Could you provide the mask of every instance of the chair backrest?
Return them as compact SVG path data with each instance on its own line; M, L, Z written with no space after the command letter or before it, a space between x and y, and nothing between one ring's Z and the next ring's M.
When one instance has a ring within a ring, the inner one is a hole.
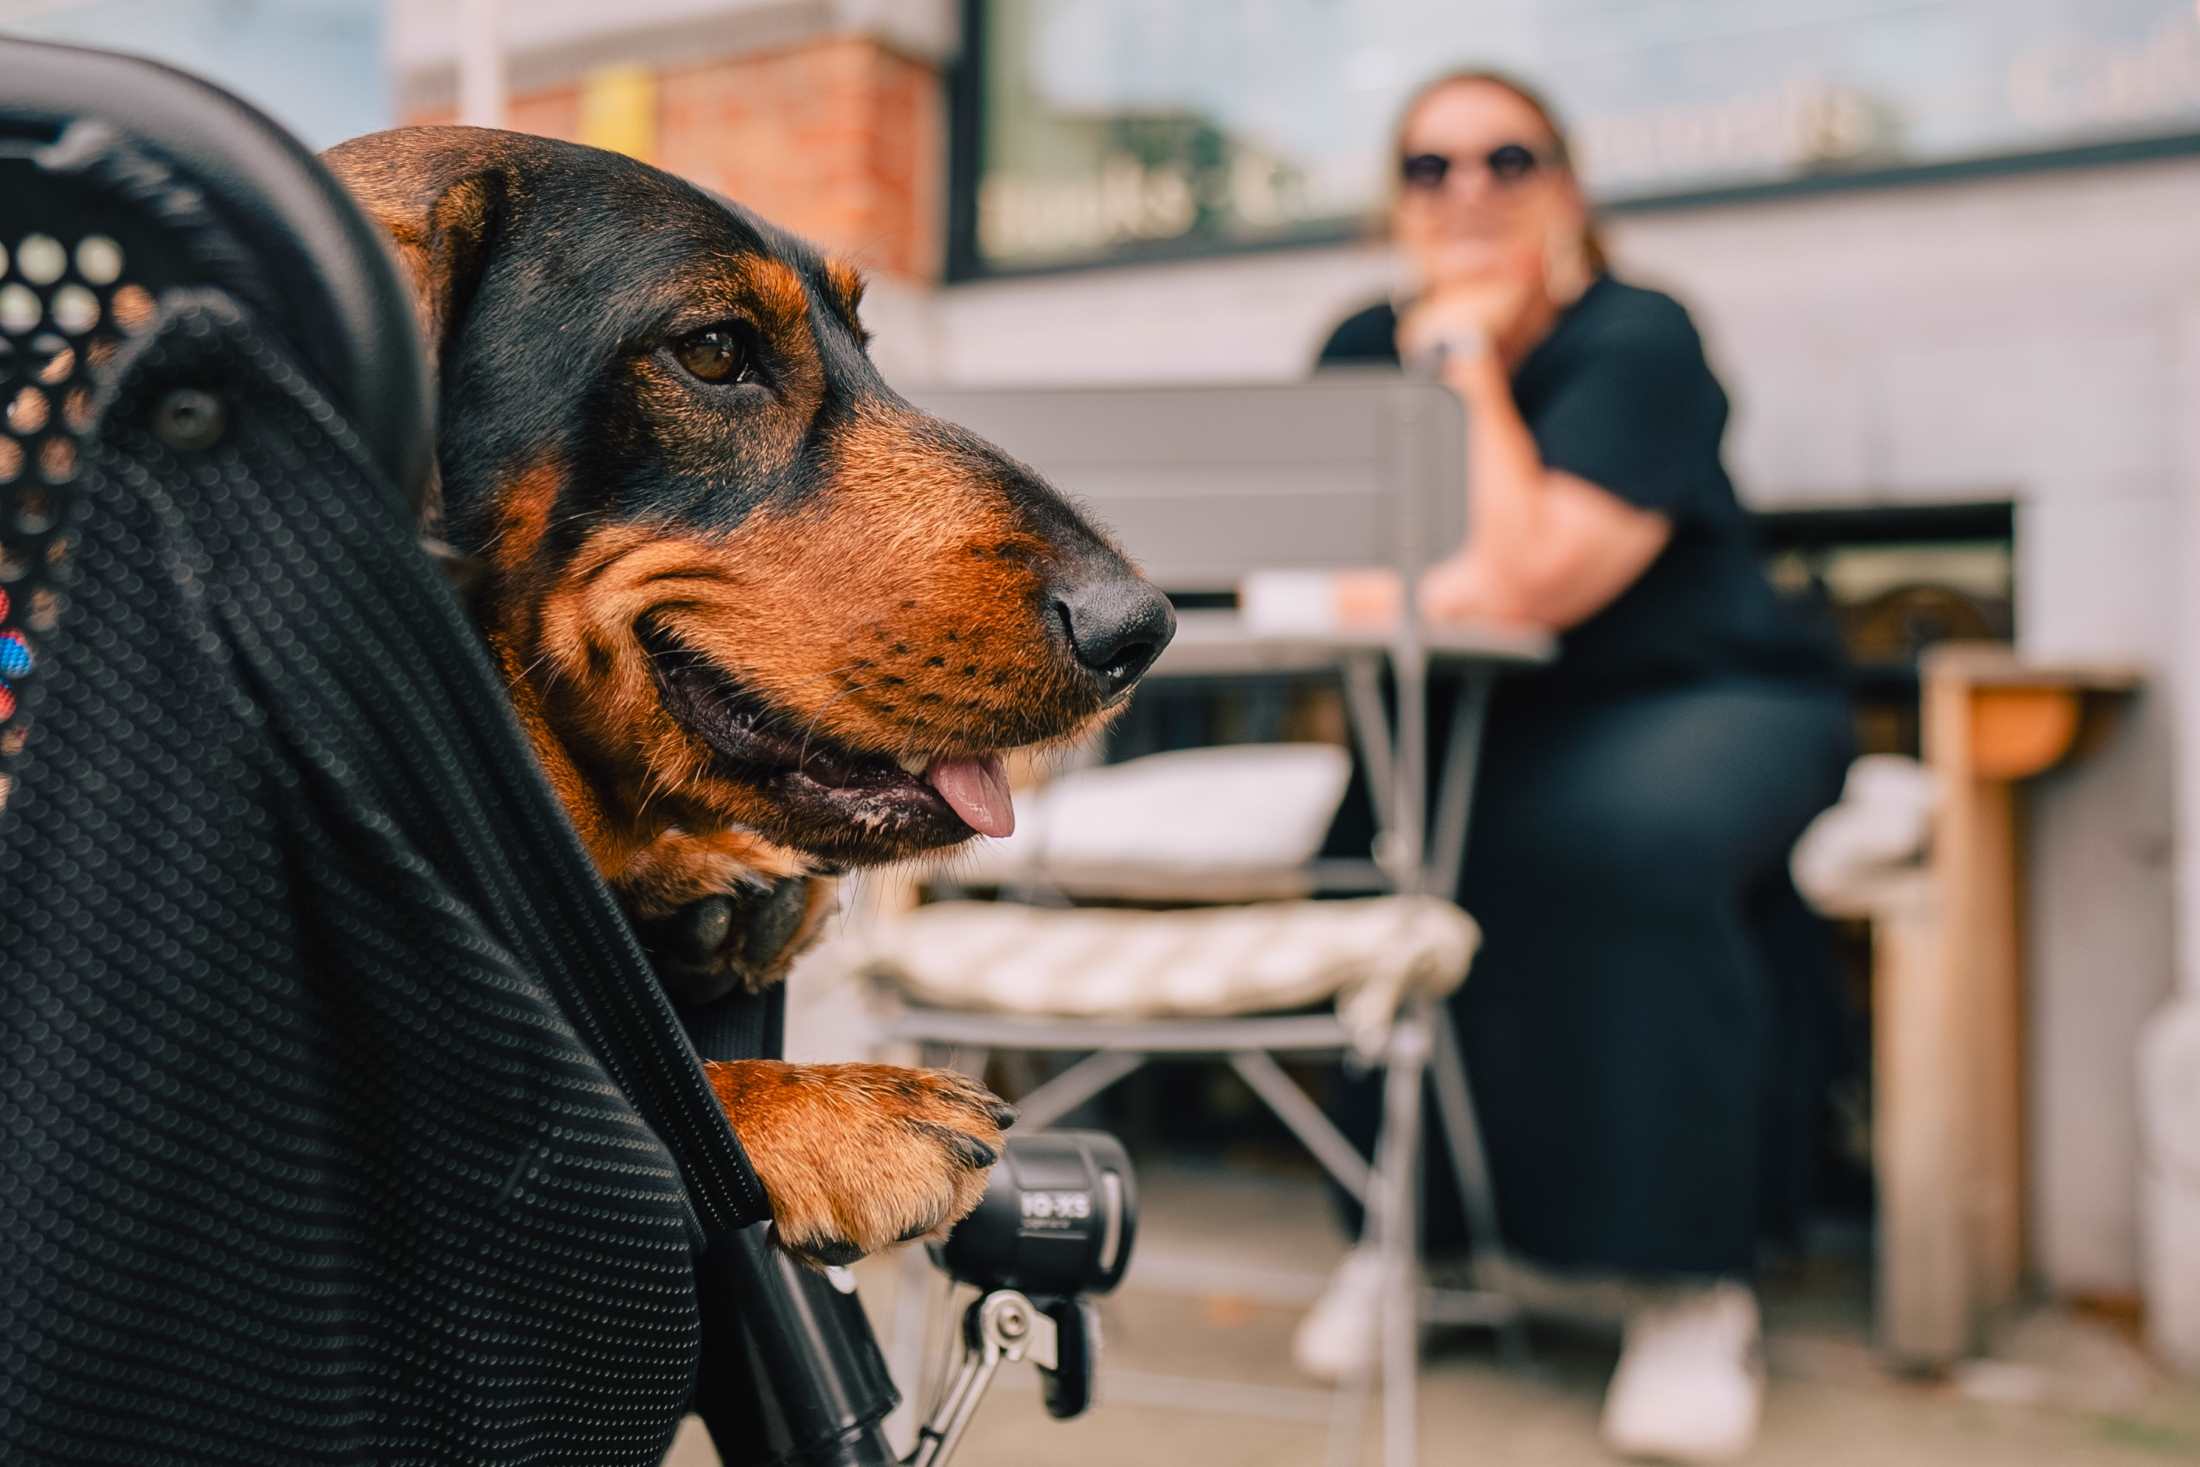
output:
M1336 372L1298 383L1055 388L929 388L908 393L916 405L980 434L1031 466L1109 526L1150 577L1173 593L1227 591L1255 570L1393 565L1410 574L1462 541L1465 532L1463 412L1456 398L1442 386L1389 373Z

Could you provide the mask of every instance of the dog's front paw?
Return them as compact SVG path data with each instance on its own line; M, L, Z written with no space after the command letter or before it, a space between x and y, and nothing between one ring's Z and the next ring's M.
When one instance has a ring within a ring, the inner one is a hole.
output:
M983 1086L955 1072L868 1064L804 1065L755 1060L707 1063L709 1079L771 1202L778 1238L791 1253L812 1263L843 1264L903 1240L941 1237L982 1198L989 1170L1003 1152L1003 1133L1015 1111Z
M826 919L837 907L836 882L826 877L788 877L764 886L745 884L734 892L706 897L661 916L635 916L635 933L668 995L678 1004L706 1004L737 990L756 992L783 979L794 960L815 941Z
M831 876L812 873L807 859L743 830L725 829L699 833L676 826L667 828L607 877L669 997L679 1004L704 1004L737 990L758 991L783 978L797 956L815 941L827 917L837 909L837 883Z

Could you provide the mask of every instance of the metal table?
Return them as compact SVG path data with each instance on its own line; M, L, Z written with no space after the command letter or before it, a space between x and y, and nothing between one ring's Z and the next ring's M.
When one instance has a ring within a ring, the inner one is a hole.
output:
M1335 630L1321 633L1267 631L1253 626L1234 610L1180 612L1177 636L1146 676L1153 679L1215 680L1246 676L1338 674L1343 683L1355 744L1367 771L1378 836L1374 858L1388 886L1401 892L1450 895L1456 890L1469 826L1474 780L1490 689L1503 670L1545 664L1556 654L1556 638L1548 632L1514 626L1478 624ZM1462 676L1431 816L1417 815L1428 807L1428 676L1437 665ZM1387 664L1395 681L1397 714L1394 721L1383 697L1382 676Z

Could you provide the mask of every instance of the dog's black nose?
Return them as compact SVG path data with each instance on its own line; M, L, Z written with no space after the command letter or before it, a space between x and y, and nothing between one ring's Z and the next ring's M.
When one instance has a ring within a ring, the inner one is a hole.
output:
M1111 567L1091 567L1072 572L1052 587L1053 609L1077 662L1097 679L1104 698L1111 698L1128 688L1149 668L1174 635L1177 620L1168 599L1151 583L1118 565Z

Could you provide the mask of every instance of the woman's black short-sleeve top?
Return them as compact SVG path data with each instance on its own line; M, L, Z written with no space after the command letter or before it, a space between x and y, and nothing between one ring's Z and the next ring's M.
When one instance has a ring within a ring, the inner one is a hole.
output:
M1559 662L1533 679L1551 694L1587 694L1739 675L1825 680L1838 674L1831 633L1815 619L1781 601L1768 583L1720 453L1729 405L1685 309L1668 295L1628 285L1606 275L1573 304L1512 375L1514 398L1548 468L1568 472L1672 523L1672 540L1637 581L1602 610L1563 634ZM1357 313L1338 325L1321 352L1319 365L1398 364L1395 311L1385 302Z

